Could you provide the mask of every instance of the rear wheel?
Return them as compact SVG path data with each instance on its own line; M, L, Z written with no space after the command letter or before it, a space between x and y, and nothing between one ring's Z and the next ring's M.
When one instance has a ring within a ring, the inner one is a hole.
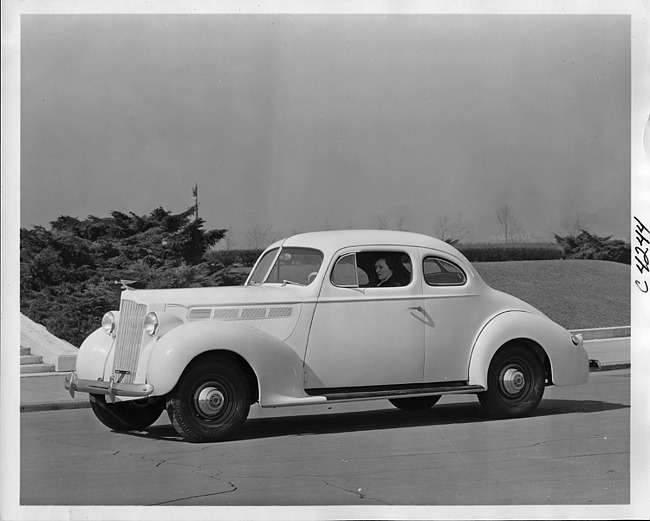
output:
M477 395L481 404L491 416L498 418L520 417L531 413L537 408L543 396L545 385L544 369L541 361L533 351L521 346L510 346L502 349L496 353L491 362L488 372L488 390Z
M416 411L428 409L432 407L440 400L441 396L437 394L437 396L416 397L406 398L389 399L390 403L399 409L407 411Z
M118 431L140 430L145 429L155 422L160 417L165 405L163 400L154 400L146 399L131 401L111 403L107 402L105 395L99 395L91 394L89 398L92 411L99 420L106 426L113 430Z
M234 436L247 418L250 407L250 391L244 372L237 364L225 358L219 358L196 363L188 367L177 385L168 397L167 412L176 431L187 440L194 442L221 441Z

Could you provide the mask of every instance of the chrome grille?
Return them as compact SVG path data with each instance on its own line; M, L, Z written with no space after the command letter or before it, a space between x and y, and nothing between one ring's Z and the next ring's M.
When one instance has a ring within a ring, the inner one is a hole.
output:
M113 368L115 376L115 371L129 371L121 381L124 383L133 383L138 364L143 334L143 326L147 307L143 304L138 304L134 302L126 300L122 300L120 310L120 314L118 328L116 338L116 349Z

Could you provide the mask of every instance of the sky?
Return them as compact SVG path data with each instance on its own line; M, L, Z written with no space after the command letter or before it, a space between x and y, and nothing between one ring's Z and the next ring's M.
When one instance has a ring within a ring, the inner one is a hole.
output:
M249 247L251 230L271 230L276 237L320 229L398 227L431 235L444 217L461 220L473 241L497 240L500 231L495 211L506 203L530 238L551 240L579 218L592 233L630 239L630 131L631 83L630 18L624 15L346 14L99 14L27 15L21 19L21 227L47 224L61 215L106 217L114 210L145 215L160 206L177 213L193 205L192 188L198 183L200 212L207 228L229 228L233 247Z

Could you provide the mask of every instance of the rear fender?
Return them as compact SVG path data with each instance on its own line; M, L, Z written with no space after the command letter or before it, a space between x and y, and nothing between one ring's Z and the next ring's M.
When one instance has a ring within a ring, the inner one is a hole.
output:
M494 317L481 331L472 350L469 369L469 384L487 387L487 378L490 361L499 348L512 340L526 340L538 345L547 356L550 364L552 382L556 385L574 385L586 382L588 378L588 356L581 342L577 345L572 344L570 332L545 317L522 311L508 311Z
M281 405L304 398L309 401L303 387L303 364L296 352L280 340L252 327L240 323L213 321L188 323L172 330L158 340L149 357L146 382L154 385L154 395L164 395L170 392L178 382L184 370L197 356L210 352L226 351L237 354L246 361L256 376L261 406Z

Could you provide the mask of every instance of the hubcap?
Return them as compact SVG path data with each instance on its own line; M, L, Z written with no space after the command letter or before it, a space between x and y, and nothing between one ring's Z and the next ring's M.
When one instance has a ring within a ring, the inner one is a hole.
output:
M196 401L198 410L204 415L209 416L217 415L223 408L225 401L225 397L221 391L214 387L206 387L201 390Z
M502 382L505 392L511 395L515 395L519 393L524 387L526 382L524 375L520 370L513 368L508 368L503 375Z

